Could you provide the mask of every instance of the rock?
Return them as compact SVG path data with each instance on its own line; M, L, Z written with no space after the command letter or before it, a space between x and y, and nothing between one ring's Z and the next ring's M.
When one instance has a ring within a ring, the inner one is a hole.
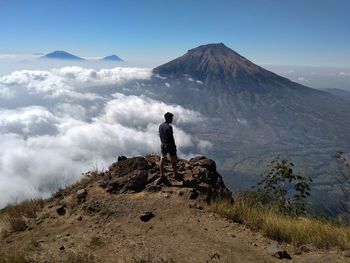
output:
M78 222L79 221L82 221L83 217L81 215L77 217Z
M59 250L62 250L60 251L65 250L65 248L62 244L62 246L60 246Z
M90 213L96 213L100 211L101 211L102 207L102 203L97 200L92 200L92 201L84 206L84 210Z
M298 247L297 246L295 253L297 255L301 255L303 253L307 253L311 251L313 249L308 245L302 245Z
M161 191L162 187L159 185L148 185L145 189L145 191L150 192L157 192Z
M195 189L193 189L190 193L190 197L188 198L193 199L197 199L199 194L198 195L198 191Z
M342 255L345 257L350 257L350 250L344 250L343 252L342 250Z
M61 216L65 215L66 212L65 205L63 205L61 206L56 209L57 214Z
M77 191L77 199L78 203L82 203L86 201L86 199L88 192L86 189L81 189Z
M147 161L144 157L134 157L132 158L128 158L120 162L113 163L110 167L108 173L112 175L112 176L121 177L125 176L133 172L134 171L145 171L149 169L150 168Z
M145 189L147 182L148 176L147 171L141 170L136 170L123 177L120 177L113 180L108 183L106 191L112 193L124 193L133 191L135 192L139 192Z
M163 176L159 178L160 179L155 180L155 184L158 185L170 186L171 184L169 180L168 180L166 176Z
M204 207L199 204L192 202L190 203L189 204L189 208L192 208L202 210L203 208Z
M118 157L117 161L120 162L125 160L128 158L125 156L118 156Z
M144 222L148 222L150 220L154 217L156 216L151 212L147 211L148 212L145 212L140 215L140 219Z
M153 182L159 178L160 178L160 174L158 173L155 173L148 175L147 182L147 184L149 184Z
M292 259L292 258L286 250L280 250L282 251L278 251L273 255L277 258L282 259L288 259L288 260Z

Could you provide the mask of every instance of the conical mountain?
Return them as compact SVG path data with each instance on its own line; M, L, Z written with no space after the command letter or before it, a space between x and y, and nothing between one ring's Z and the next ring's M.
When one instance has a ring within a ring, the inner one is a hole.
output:
M350 107L349 103L325 92L307 87L291 81L265 69L255 64L223 44L219 43L204 45L191 49L184 55L154 69L158 98L182 105L200 112L206 116L220 118L228 127L235 128L229 134L236 134L238 138L246 137L250 134L251 139L266 143L277 142L283 143L293 141L299 143L347 137L346 131L350 133Z
M246 88L249 89L265 90L269 84L274 84L271 86L275 87L278 82L283 87L287 84L293 84L288 80L255 64L226 46L222 43L218 44L210 44L204 45L191 49L184 55L154 69L153 72L162 76L170 76L174 78L180 78L187 75L208 85L220 86L220 88L229 88L239 90Z
M337 150L350 151L350 103L344 99L320 90L313 89L286 79L255 64L221 43L204 45L190 50L184 55L154 69L154 75L150 83L142 87L154 87L149 94L153 94L157 99L186 107L199 112L207 118L193 127L184 127L191 133L202 139L209 140L213 146L209 154L220 160L224 175L231 184L238 189L246 189L254 184L254 179L248 180L254 175L261 174L266 168L266 164L276 154L292 159L300 170L314 178L312 198L313 204L322 207L327 207L327 213L335 215L339 212L341 202L339 196L335 194L337 190L328 191L324 186L330 187L339 184L331 175L337 171L334 155ZM323 204L327 200L340 200L335 204L331 202Z

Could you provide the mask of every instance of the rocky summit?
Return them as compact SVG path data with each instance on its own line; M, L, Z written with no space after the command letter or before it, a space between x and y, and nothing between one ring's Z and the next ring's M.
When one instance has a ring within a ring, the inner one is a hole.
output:
M221 200L231 204L233 201L231 194L217 171L215 162L203 156L178 161L179 173L183 179L178 181L173 178L170 162L165 165L165 180L160 179L158 166L159 156L150 155L145 157L135 157L131 158L121 157L105 171L92 171L85 173L82 180L64 189L58 190L49 200L28 201L20 205L6 207L0 214L2 216L7 213L13 220L6 220L10 225L0 225L1 235L0 262L32 262L36 263L53 262L82 262L86 263L105 262L257 262L279 262L281 258L291 259L295 262L329 262L340 253L330 251L322 252L311 248L306 252L294 253L289 245L273 241L213 212L211 202Z

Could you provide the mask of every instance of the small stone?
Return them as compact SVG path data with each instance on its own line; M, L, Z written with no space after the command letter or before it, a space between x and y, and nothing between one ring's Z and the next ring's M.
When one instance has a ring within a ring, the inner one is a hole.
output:
M183 191L179 191L178 194L179 196L183 196L185 193Z
M63 250L65 250L65 247L63 245L58 249L62 251Z
M77 220L80 221L82 221L83 217L81 216L82 215L78 216Z
M283 250L279 251L278 251L273 255L277 258L282 259L288 259L288 260L292 259L292 258L287 251Z
M190 193L190 199L197 199L198 195L199 195L196 189L193 189Z
M140 216L141 221L146 222L147 222L153 218L154 217L156 216L151 212L147 211L147 212L142 213Z
M65 215L66 211L65 206L63 205L59 207L56 209L57 214L61 216Z
M312 250L310 246L308 245L304 245L297 247L295 254L300 255L303 253L307 253L311 251Z

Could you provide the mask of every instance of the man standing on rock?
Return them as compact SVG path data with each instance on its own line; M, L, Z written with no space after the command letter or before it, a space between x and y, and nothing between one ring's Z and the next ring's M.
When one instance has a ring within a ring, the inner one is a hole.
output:
M161 144L161 151L160 170L161 178L165 179L164 172L164 162L165 164L167 158L167 154L169 154L170 155L173 171L174 178L177 180L181 180L181 179L177 172L177 164L176 166L177 158L177 151L174 138L173 135L173 130L171 125L170 124L173 120L173 114L169 112L168 112L164 115L165 121L165 122L160 125L159 128L159 133Z

